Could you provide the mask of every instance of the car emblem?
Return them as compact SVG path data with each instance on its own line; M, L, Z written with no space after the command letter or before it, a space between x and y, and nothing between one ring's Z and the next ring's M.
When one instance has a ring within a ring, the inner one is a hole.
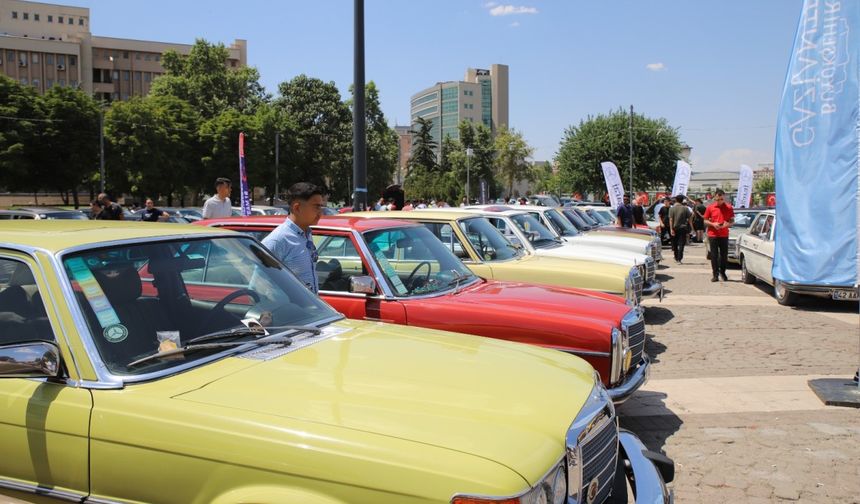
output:
M586 500L587 504L592 504L596 498L599 490L599 482L597 478L594 478L589 484L587 490L586 496Z

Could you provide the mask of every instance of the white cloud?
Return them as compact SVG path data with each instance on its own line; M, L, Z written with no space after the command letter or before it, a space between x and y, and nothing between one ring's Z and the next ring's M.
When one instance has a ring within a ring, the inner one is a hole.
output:
M506 5L496 5L490 9L490 15L495 16L515 15L522 14L537 14L538 12L537 8L533 7Z
M654 71L654 72L666 70L667 68L665 64L661 62L656 62L658 63L651 63L646 65L647 70Z
M520 22L516 21L509 24L510 27L515 28L520 26Z
M497 2L491 1L484 3L484 8L486 8L488 9L493 7L497 5Z

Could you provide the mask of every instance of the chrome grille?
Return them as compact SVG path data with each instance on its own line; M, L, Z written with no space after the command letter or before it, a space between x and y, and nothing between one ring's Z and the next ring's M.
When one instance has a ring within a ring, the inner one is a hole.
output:
M645 264L646 268L646 283L650 283L654 281L656 274L655 259L649 259L651 260L646 260Z
M596 477L599 489L592 503L603 503L609 496L611 491L617 463L618 445L618 429L616 423L616 416L604 416L599 425L595 426L581 445L582 463L582 492L587 491L589 485Z
M650 247L650 255L653 260L656 261L659 259L658 254L658 247L654 246L653 241Z
M635 301L636 305L640 305L642 298L643 284L643 280L642 276L639 272L638 268L633 268L631 271L631 280L635 295Z
M638 364L641 359L644 352L646 339L645 324L641 319L626 328L631 356L631 361L633 365Z

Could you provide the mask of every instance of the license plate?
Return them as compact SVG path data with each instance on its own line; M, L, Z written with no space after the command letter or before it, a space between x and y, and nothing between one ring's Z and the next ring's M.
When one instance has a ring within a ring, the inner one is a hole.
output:
M855 300L860 299L858 295L858 290L839 290L837 291L832 291L831 296L832 294L832 299L837 300Z

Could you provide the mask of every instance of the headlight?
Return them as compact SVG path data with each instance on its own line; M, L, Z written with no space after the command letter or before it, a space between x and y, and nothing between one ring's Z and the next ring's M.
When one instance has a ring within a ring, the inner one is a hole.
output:
M516 497L457 496L452 499L452 504L490 504L494 503L517 504L565 504L567 500L568 479L565 467L565 460L555 465L538 483L522 494ZM579 490L577 485L577 495Z
M626 360L629 358L629 342L627 334L617 328L612 328L611 335L612 349L611 372L610 370L609 384L610 386L616 383L622 378Z

